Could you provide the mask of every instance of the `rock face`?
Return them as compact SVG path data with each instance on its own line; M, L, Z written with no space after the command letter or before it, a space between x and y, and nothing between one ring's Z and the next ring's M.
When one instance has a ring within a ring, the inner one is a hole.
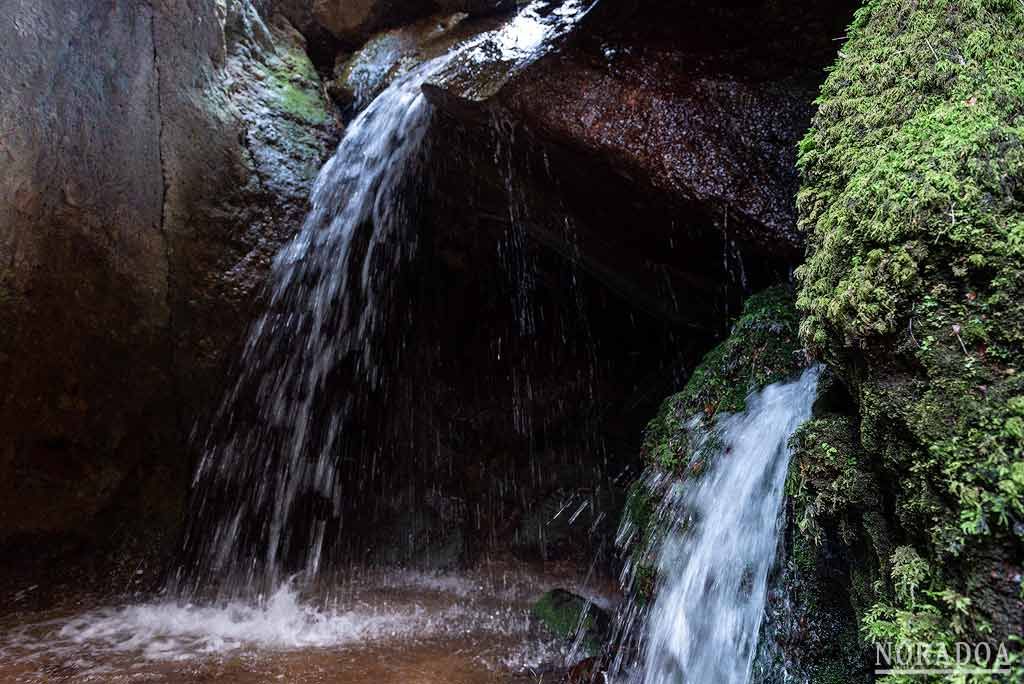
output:
M715 9L683 3L674 8L641 5L613 15L599 6L578 21L582 28L554 41L558 47L524 67L517 54L530 48L524 36L556 34L569 12L521 13L509 32L463 55L425 89L428 96L444 113L469 128L491 126L494 121L517 133L520 145L542 147L544 159L535 165L558 185L557 199L579 222L571 245L564 242L557 227L534 225L533 236L578 259L590 271L633 299L649 298L647 308L676 321L719 318L737 310L742 292L776 281L799 256L802 241L795 227L795 146L807 126L820 71L835 52L830 39L841 33L844 14L814 8L799 15L764 6ZM744 284L725 294L732 277L742 272ZM686 302L672 301L672 293L685 293ZM545 192L543 186L526 194L537 197Z
M440 13L404 26L375 34L353 54L341 53L333 71L333 77L327 84L328 91L338 104L352 112L356 112L363 108L399 75L416 65L444 54L456 43L494 27L499 18L472 19L463 13Z
M436 12L449 13L461 12L473 15L480 15L512 9L515 5L514 0L432 0L425 2L414 0L305 0L304 4L316 22L344 43L351 45L359 45L377 31L398 26Z
M102 538L114 531L104 514L119 511L118 524L173 533L183 503L190 466L182 418L207 401L222 364L224 351L241 333L271 255L302 216L309 186L326 152L335 123L298 33L280 18L267 22L247 0L108 3L4 0L3 11L16 28L3 46L0 86L8 94L0 105L0 154L6 161L0 194L0 433L5 436L0 458L0 544L39 535Z
M1024 14L1010 3L968 2L951 9L946 3L876 0L858 13L838 63L824 86L814 126L801 145L800 220L809 237L808 261L798 272L802 339L843 378L852 405L809 429L828 448L804 450L803 528L851 557L850 594L865 636L895 642L902 639L944 644L985 638L994 644L1024 631L1024 603L1021 599L1024 551L1024 382L1019 361L1024 357L1024 282L1022 278L1024 138L1019 72Z

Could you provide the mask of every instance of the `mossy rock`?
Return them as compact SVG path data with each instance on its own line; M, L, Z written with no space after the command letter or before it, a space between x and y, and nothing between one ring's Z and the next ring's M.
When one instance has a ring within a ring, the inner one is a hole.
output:
M305 125L315 126L327 124L333 118L321 91L321 82L313 64L300 45L282 42L273 57L267 60L266 73L271 92L276 96L276 106Z
M687 436L686 421L697 415L702 416L706 425L710 425L717 414L739 412L745 409L747 396L753 392L794 375L803 364L798 335L798 320L794 305L794 293L788 285L772 287L750 297L729 336L707 354L691 375L683 391L664 401L656 417L647 427L642 452L645 461L674 471L687 464L691 445Z
M797 272L801 338L812 352L829 362L850 387L859 413L857 439L890 492L893 530L932 568L920 593L875 606L864 626L868 633L907 636L899 625L930 625L928 632L912 635L941 642L965 635L997 640L1024 631L1024 605L1020 580L978 585L967 580L983 571L1020 578L1024 553L1024 377L1018 364L1024 357L1024 69L1024 4L1009 0L870 0L859 10L818 101L819 110L800 150L799 221L808 236L808 260ZM998 583L1002 599L993 602L990 594Z
M821 529L821 516L834 520L879 507L878 483L873 472L867 468L866 457L860 447L856 422L849 416L838 414L828 414L814 418L798 428L789 441L793 452L787 484L787 493L792 499L796 508L801 532L816 542Z
M567 641L573 641L582 633L582 645L588 655L596 655L600 649L610 624L609 616L598 607L584 598L563 589L553 589L540 597L531 608L531 614L544 625L546 629L556 636Z

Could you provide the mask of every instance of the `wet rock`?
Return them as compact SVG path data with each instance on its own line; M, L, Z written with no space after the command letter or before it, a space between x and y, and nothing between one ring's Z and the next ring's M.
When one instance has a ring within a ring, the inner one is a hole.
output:
M423 62L442 55L454 44L493 26L492 20L473 20L464 13L437 14L405 26L376 34L354 53L341 55L334 68L333 77L327 84L328 91L339 106L355 111L363 108L396 77Z
M569 21L582 6L569 2L517 18L508 32L463 55L424 89L429 99L448 116L481 137L497 120L504 129L516 131L515 146L543 148L536 170L558 185L558 200L579 223L569 244L551 227L531 225L532 236L573 257L632 300L648 297L645 308L681 322L734 310L742 290L769 284L800 257L801 239L795 227L796 144L808 126L821 70L834 53L833 37L841 33L847 14L812 10L799 15L760 7L714 9L683 3L677 9L649 8L611 17L597 10ZM671 301L671 292L701 293L683 304ZM721 291L731 276L747 281L726 295ZM736 261L720 269L726 254Z
M199 407L207 403L221 371L225 351L243 330L271 256L303 215L308 189L333 134L334 120L298 34L284 20L265 17L247 0L156 3L31 2L14 0L4 10L18 28L4 45L0 81L7 95L0 106L0 156L8 160L0 187L0 430L6 439L0 454L0 544L19 535L78 535L93 541L132 534L151 541L172 538L182 510L190 467L185 436Z
M591 482L594 473L582 468L562 468L556 480L561 484L576 483L577 489L560 488L528 502L518 520L511 541L512 550L523 559L563 560L571 558L585 548L584 539L591 537L600 539L613 537L615 521L622 506L624 493L617 488ZM579 558L579 562L589 562L592 558Z
M569 671L565 676L564 681L570 684L587 684L593 681L597 673L600 664L599 660L595 655L584 659L572 666Z
M162 437L159 426L140 426L143 416L161 403L154 388L168 387L168 270L165 236L161 233L163 188L160 141L158 68L154 60L153 12L142 3L106 3L6 2L5 13L17 28L3 45L0 83L7 94L0 105L0 155L6 162L0 187L0 342L7 362L0 365L0 428L5 444L0 462L0 537L24 529L51 529L92 517L118 487L130 465L117 462L112 456L130 444L142 450ZM98 450L109 455L104 459L92 458Z
M539 598L531 608L531 614L537 619L554 635L568 641L573 641L578 639L584 651L593 656L599 651L610 624L610 619L607 613L592 602L584 598L563 589L553 589Z
M435 0L431 2L411 2L407 0L307 0L304 4L317 22L337 38L350 45L358 45L375 32L410 22L435 12L453 13L458 12L476 16L512 9L515 4L513 0ZM293 1L292 5L300 4Z

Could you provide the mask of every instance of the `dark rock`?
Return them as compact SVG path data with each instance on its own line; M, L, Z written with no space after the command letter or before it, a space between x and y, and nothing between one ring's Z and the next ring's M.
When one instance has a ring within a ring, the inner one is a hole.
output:
M610 619L607 613L591 601L563 589L553 589L540 597L531 608L531 614L537 619L554 635L568 641L578 640L590 656L596 655L610 626Z
M679 321L718 316L737 305L742 286L726 296L722 291L730 276L721 269L723 252L735 255L736 263L724 271L743 271L749 287L763 286L778 278L801 254L801 240L795 228L796 144L808 125L821 70L835 52L831 38L841 33L847 14L815 7L799 15L759 6L713 9L686 3L670 12L639 9L613 19L598 8L582 18L560 13L519 15L510 31L459 57L425 89L430 101L469 129L484 130L497 121L518 132L517 144L542 147L547 176L558 183L559 200L579 221L573 244L566 244L552 227L530 226L535 238L576 257L587 268L634 300L647 296L646 309ZM548 35L542 54L530 54L522 35ZM673 292L691 293L685 305L667 301Z
M303 215L308 189L326 152L335 125L299 35L282 20L266 21L247 0L158 3L28 2L8 0L3 10L17 28L2 46L0 126L6 173L0 183L0 433L5 436L0 462L0 543L27 535L78 535L92 543L130 533L146 539L172 539L180 519L190 467L185 435L195 415L211 398L226 350L243 331L270 258Z
M344 43L355 46L360 44L376 32L401 25L437 12L450 13L458 12L478 16L509 10L515 6L514 0L436 0L425 2L402 0L307 0L303 1L288 0L291 12L301 16L312 15L316 22Z

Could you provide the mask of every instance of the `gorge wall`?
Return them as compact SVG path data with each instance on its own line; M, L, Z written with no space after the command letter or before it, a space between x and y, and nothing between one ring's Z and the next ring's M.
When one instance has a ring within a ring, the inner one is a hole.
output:
M37 557L44 565L49 554L106 546L131 535L135 545L166 549L176 536L192 464L186 437L196 417L209 403L222 373L224 357L255 310L267 263L304 213L309 187L337 132L334 114L306 52L304 38L281 17L262 17L249 2L128 3L11 2L2 5L16 30L4 44L0 81L8 95L0 109L5 174L0 186L0 430L3 434L0 543L29 552L4 554L12 559Z
M1023 18L1018 2L869 0L854 16L852 3L733 2L718 4L639 1L599 4L524 67L493 40L424 86L434 110L423 174L407 182L417 213L416 254L395 280L387 350L391 389L366 393L352 423L345 523L361 533L338 557L373 546L372 560L464 563L495 547L524 557L612 559L606 543L638 464L685 477L680 422L695 414L739 411L748 392L798 371L806 351L828 365L813 419L795 436L781 577L796 611L768 621L796 668L816 682L866 680L864 650L871 637L1003 639L1024 631L1021 337ZM177 539L196 453L188 433L203 425L260 299L271 258L302 222L313 180L350 118L403 69L510 20L509 3L202 0L110 3L0 0L15 29L1 49L0 157L8 171L0 181L0 546L29 573L68 556L104 568L110 560L156 572ZM602 539L579 541L567 527L543 525L567 501L586 501ZM559 17L556 4L526 17L542 30ZM635 592L655 591L654 573L643 573ZM339 398L354 389L343 372L335 381Z

